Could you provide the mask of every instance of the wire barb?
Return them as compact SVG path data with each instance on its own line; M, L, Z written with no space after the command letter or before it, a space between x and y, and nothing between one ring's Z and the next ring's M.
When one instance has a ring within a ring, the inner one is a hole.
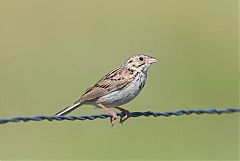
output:
M153 112L149 111L143 112L131 112L131 116L134 117L138 117L143 116L147 117L151 116L156 117L165 116L163 117L175 116L188 115L195 114L199 115L204 114L221 114L225 113L228 114L233 113L240 112L240 108L226 108L224 109L217 109L197 110L180 110L173 112ZM107 114L97 114L99 115L80 116L41 116L23 117L19 117L5 118L0 118L0 124L5 124L11 122L17 122L24 121L22 122L35 121L41 121L45 120L52 121L54 120L59 121L67 120L69 121L82 120L80 121L89 120L94 120L98 118L101 119L105 119L111 117L111 115ZM120 114L122 113L117 113L118 116L122 115Z

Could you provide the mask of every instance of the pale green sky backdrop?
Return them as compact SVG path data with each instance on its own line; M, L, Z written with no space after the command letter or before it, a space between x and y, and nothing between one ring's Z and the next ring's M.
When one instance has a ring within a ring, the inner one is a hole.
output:
M105 74L125 61L129 56L139 53L147 53L159 59L159 63L153 65L149 71L147 83L140 95L132 102L122 106L131 111L173 111L181 109L200 109L234 107L239 106L238 37L238 0L124 0L120 1L106 0L43 0L39 1L27 0L1 0L0 5L0 71L1 75L0 92L0 117L47 115L52 115L62 108L76 101L87 88L91 86ZM148 118L134 118L128 121L124 127L119 124L114 128L110 127L109 120L79 121L12 123L0 126L0 160L14 159L47 160L239 160L239 114L228 115L212 115ZM104 111L88 106L83 106L70 115L79 115L104 113Z

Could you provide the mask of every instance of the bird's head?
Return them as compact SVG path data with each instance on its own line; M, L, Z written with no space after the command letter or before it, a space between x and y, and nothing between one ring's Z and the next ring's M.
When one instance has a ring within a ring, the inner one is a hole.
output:
M133 70L141 71L145 73L147 72L149 68L152 63L156 63L158 60L155 58L151 56L149 56L145 54L140 54L132 56L125 62L125 64L124 65Z

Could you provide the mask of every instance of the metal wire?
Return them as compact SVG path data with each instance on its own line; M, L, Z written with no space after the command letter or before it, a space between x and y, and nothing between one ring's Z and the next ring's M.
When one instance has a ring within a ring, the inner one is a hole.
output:
M131 112L131 116L134 117L138 117L143 116L147 117L151 116L156 117L165 116L163 117L175 116L188 115L195 114L199 115L204 114L228 114L233 113L240 112L240 108L226 108L224 109L217 109L197 110L180 110L173 112L153 112L149 111L143 112ZM98 118L101 119L105 119L111 117L111 115L107 114L97 114L99 115L80 116L34 116L28 117L30 116L24 117L20 117L20 116L9 118L0 118L0 124L5 124L11 122L18 122L22 121L26 122L31 121L41 121L45 120L50 121L56 120L57 121L70 120L68 121L83 120L81 121L88 120L94 120ZM123 116L123 113L117 113L118 116Z

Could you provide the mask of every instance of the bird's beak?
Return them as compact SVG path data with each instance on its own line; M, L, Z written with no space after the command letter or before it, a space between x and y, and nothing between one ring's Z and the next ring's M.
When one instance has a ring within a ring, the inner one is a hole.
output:
M147 59L147 64L150 64L158 62L158 59L152 57L152 58Z

